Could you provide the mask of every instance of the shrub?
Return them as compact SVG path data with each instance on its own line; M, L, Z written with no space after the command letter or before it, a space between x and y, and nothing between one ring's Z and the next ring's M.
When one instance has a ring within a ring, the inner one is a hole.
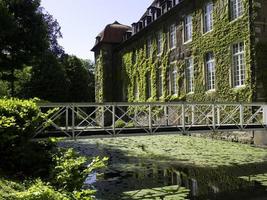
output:
M51 183L56 187L59 189L62 188L70 192L81 189L87 176L95 170L104 167L105 165L106 158L101 159L97 157L87 166L86 167L86 163L88 163L88 159L85 157L81 156L72 149L68 149L66 150L62 149L60 154L56 155L55 155L54 159L56 164L54 168L53 166L52 173L52 178Z
M33 136L35 131L39 124L43 122L45 118L49 116L53 111L49 111L47 114L42 113L36 104L34 100L5 99L0 99L0 158L1 156L0 168L5 171L9 171L10 174L16 174L22 178L26 175L33 175L40 176L40 173L44 174L47 173L47 165L52 162L52 156L50 155L53 144L50 142L33 142L30 140Z
M0 200L13 200L12 194L17 193L15 192L23 191L25 189L23 185L16 183L15 182L2 179L0 179Z
M6 144L13 141L17 139L22 140L26 140L32 137L36 129L52 111L45 114L41 112L39 108L36 104L34 100L30 100L8 99L0 99L0 145Z
M10 195L14 200L69 200L69 199L66 194L56 191L53 187L49 185L44 183L40 180L36 180L28 189L24 191L16 192Z
M90 190L81 190L87 176L95 170L105 165L106 158L101 159L97 158L93 159L90 164L86 166L89 162L87 158L81 156L72 149L61 149L56 147L57 140L52 139L35 141L31 140L38 125L43 123L44 119L54 112L53 110L45 114L41 112L37 105L32 101L13 99L0 99L0 156L1 160L0 165L0 170L2 173L18 180L33 180L39 178L31 183L27 183L21 184L10 181L0 179L0 200L78 200L91 200L94 192ZM43 182L44 180L48 183Z

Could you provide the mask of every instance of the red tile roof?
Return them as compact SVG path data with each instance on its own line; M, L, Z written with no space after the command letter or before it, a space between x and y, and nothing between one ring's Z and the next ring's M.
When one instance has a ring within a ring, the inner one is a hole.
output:
M129 26L123 25L116 21L114 23L107 25L103 31L96 37L96 41L95 45L92 50L93 51L95 51L98 47L100 44L105 43L121 43L123 40L123 36L127 31L131 30L131 27Z

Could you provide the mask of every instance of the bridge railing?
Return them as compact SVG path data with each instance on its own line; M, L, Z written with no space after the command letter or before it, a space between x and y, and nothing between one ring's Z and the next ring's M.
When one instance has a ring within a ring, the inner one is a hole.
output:
M103 104L81 103L66 103L64 104L54 103L48 104L39 104L41 111L46 112L53 109L53 114L42 124L36 129L36 136L43 133L47 132L51 133L56 132L64 133L68 136L73 137L79 136L85 132L91 132L95 134L101 134L106 133L112 135L117 135L123 132L136 131L141 130L148 134L152 134L159 131L169 130L182 132L184 133L192 131L207 131L230 130L249 130L257 128L265 128L267 124L267 104L237 104L231 103L227 104L191 103L107 103Z

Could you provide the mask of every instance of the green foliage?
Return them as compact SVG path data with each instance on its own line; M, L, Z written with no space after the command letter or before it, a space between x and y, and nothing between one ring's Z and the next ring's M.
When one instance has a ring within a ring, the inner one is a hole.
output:
M94 77L91 71L89 71L91 67L89 63L80 59L75 56L64 55L62 63L66 71L66 74L68 79L70 83L68 95L68 101L71 102L93 102L94 100Z
M58 58L50 52L43 55L43 59L39 60L34 67L32 73L32 77L30 81L26 86L29 89L26 91L27 95L25 95L29 98L37 97L44 100L55 102L64 102L68 101L70 82L68 79L64 66L60 63Z
M115 127L118 128L125 128L123 127L131 128L135 127L135 126L134 122L127 122L127 120L125 121L121 119L117 120L115 123Z
M23 191L17 192L14 193L10 195L14 200L26 200L24 199L31 200L69 200L69 198L63 193L56 191L55 191L53 187L49 185L44 183L40 180L36 180L29 188Z
M83 191L75 192L74 193L74 199L77 200L93 200L94 198L93 199L95 192L96 191L90 190L81 190Z
M54 168L52 170L52 184L59 189L62 188L67 191L72 192L78 189L82 188L84 182L88 174L92 173L93 170L104 167L106 163L104 163L107 159L108 158L101 159L97 157L91 163L91 164L86 167L86 163L88 163L88 159L85 157L83 157L76 153L73 149L69 149L65 150L61 149L63 150L58 154L54 156L54 160L56 164Z
M92 199L93 191L89 190L81 190L87 176L94 171L105 166L107 158L100 159L98 157L91 160L81 156L72 149L60 149L56 147L57 140L52 138L47 140L32 141L31 139L38 125L54 111L52 110L46 113L42 113L34 101L21 100L17 99L0 99L0 155L1 159L0 166L0 171L7 176L20 180L34 180L31 182L26 182L21 184L5 180L0 180L0 200L4 199L11 200L45 200L49 199L54 200L88 200Z
M60 28L57 22L47 13L41 12L40 4L40 0L1 0L0 7L1 12L0 19L0 71L8 73L7 79L11 84L12 96L14 93L15 69L23 69L25 65L31 66L36 60L42 59L42 53L52 50L54 53L58 53L61 49L57 42L57 38L61 37Z
M0 200L4 199L7 200L45 200L49 199L54 200L89 200L93 199L93 196L96 192L92 190L83 190L82 187L85 180L87 176L95 170L102 168L106 165L107 158L101 159L97 157L92 160L89 165L85 165L88 163L88 159L84 157L79 156L74 150L70 149L64 149L56 150L54 146L46 148L51 152L50 156L54 159L45 165L38 165L40 171L41 167L52 170L45 173L50 173L49 177L41 176L50 182L45 182L40 179L37 179L33 181L27 181L23 183L19 183L7 180L4 179L0 180ZM46 154L46 150L43 144L42 148L43 152L38 151L39 155L40 153ZM44 159L40 157L38 160L39 163L44 163ZM34 156L34 152L26 151ZM31 167L30 170L38 170L33 167ZM32 159L36 159L33 156ZM23 159L22 157L17 159Z
M51 142L43 142L41 141L36 143L29 141L33 136L38 125L43 122L45 118L49 116L53 111L49 111L48 113L42 113L34 101L21 100L17 99L0 99L0 156L2 160L0 163L0 168L1 168L11 174L22 176L29 174L33 176L47 173L46 172L45 167L47 167L51 161L51 156L49 150L54 144Z
M42 122L46 115L42 114L39 109L37 105L32 101L23 100L15 99L0 99L0 139L0 144L4 143L11 139L12 140L16 138L27 139L33 136L34 132L38 125Z
M12 194L17 193L15 192L23 191L25 189L24 185L16 183L16 182L6 180L2 179L0 179L0 200L13 200Z
M40 6L40 0L0 0L0 87L0 97L9 96L27 99L37 97L46 101L59 102L73 101L78 102L83 102L94 101L94 91L93 64L87 61L82 61L74 56L67 55L58 44L57 39L61 37L60 27L56 20Z
M248 24L253 23L254 17L249 15L250 6L248 1L244 1L244 15L234 21L230 21L229 16L228 3L217 0L214 1L214 25L213 30L207 33L203 34L202 28L203 8L207 0L196 1L193 14L193 41L186 44L182 43L183 16L177 12L176 16L170 14L168 21L159 22L149 33L145 33L136 40L129 41L126 46L119 51L118 56L120 60L116 64L123 69L117 73L117 80L123 79L124 91L127 95L127 101L132 102L139 101L143 102L160 101L177 101L184 100L192 102L249 102L253 101L253 94L255 91L255 84L252 79L252 72L251 67L253 63L252 55L254 51L254 46L252 41L253 33ZM245 45L246 82L244 87L234 88L231 80L233 76L231 48L232 44L243 40ZM207 91L206 84L206 72L204 59L207 52L213 52L215 57L216 73L216 91ZM194 61L194 93L187 93L186 88L185 71L185 57L192 56ZM168 34L170 23L176 23L177 18L180 19L177 25L177 31L179 38L177 41L179 46L176 50L168 49ZM168 71L172 66L177 68L177 77L178 95L172 95L168 90ZM163 40L164 46L162 54L157 55L157 31L163 31ZM162 74L163 93L161 97L157 92L158 78L159 72L163 73ZM147 42L148 37L152 39L152 52L151 56L146 56ZM147 76L151 78L151 96L147 97ZM103 74L99 73L97 76L98 84L103 86ZM134 96L136 84L138 84L139 92L139 99ZM105 62L101 59L101 54L98 60L100 66L105 66ZM99 96L106 93L98 89ZM101 71L99 66L99 72Z
M95 76L95 92L96 96L95 98L96 102L102 102L104 101L103 97L104 91L104 79L103 68L105 64L105 61L103 57L104 51L100 51L100 54L96 61Z

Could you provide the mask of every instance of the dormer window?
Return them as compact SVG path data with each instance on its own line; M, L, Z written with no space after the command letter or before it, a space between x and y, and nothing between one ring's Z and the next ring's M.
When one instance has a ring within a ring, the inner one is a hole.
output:
M96 43L99 43L101 39L100 35L99 37L98 35L96 38Z
M138 31L142 30L143 26L143 22L141 21L139 22L138 23Z
M167 6L168 5L164 4L163 3L162 7L161 11L162 9L162 14L165 14L166 13L168 9L167 10Z
M180 1L181 0L173 0L173 6L177 5Z

